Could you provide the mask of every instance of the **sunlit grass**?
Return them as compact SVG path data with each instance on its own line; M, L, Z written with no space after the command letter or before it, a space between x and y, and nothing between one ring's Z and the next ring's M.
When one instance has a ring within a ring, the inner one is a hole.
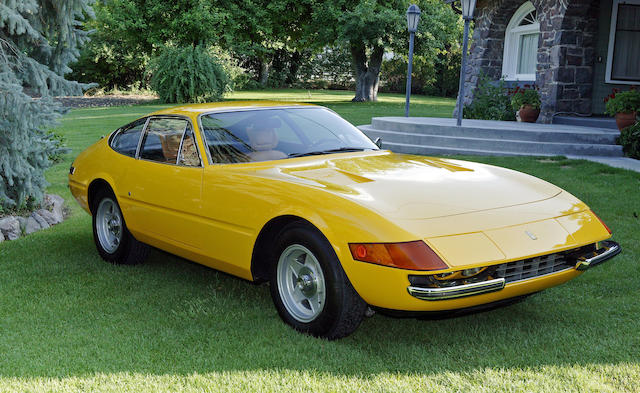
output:
M300 335L282 323L271 303L267 286L257 286L155 250L144 265L130 267L109 265L100 259L93 244L90 217L79 209L66 188L66 174L73 156L120 125L164 106L142 106L72 110L63 120L59 130L66 138L73 152L48 172L50 191L63 195L72 209L72 217L60 225L19 240L0 244L0 391L94 392L153 391L199 392L238 391L281 392L288 391L339 392L639 392L640 388L640 265L640 218L640 174L585 161L555 159L474 157L468 159L510 167L548 180L582 198L612 227L624 250L619 257L560 287L552 288L510 307L454 319L426 321L375 316L366 320L353 336L332 343ZM403 98L382 96L378 104L350 104L350 93L317 92L314 102L324 103L359 125L382 113L402 114ZM417 112L450 117L453 101L427 97L415 99ZM260 92L237 92L232 98L268 98L305 100L304 91Z

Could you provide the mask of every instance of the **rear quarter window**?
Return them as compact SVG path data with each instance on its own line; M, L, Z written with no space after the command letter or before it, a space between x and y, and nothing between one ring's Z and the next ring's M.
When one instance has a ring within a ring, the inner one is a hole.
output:
M111 141L111 147L117 152L131 157L135 157L141 134L147 119L141 119L122 128L116 133Z

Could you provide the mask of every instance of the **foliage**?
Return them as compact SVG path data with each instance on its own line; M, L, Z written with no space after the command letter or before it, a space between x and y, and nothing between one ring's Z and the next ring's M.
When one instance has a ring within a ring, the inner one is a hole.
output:
M137 80L146 88L148 63L165 46L181 47L199 45L218 48L229 55L237 73L225 68L230 76L232 86L237 89L291 86L353 88L353 82L368 71L368 83L377 83L382 56L385 51L401 54L393 68L399 71L406 62L407 38L405 13L409 3L403 0L330 0L321 2L313 0L244 0L240 2L227 2L220 0L184 0L169 2L162 0L99 0L96 6L96 20L87 24L87 28L95 29L93 41L82 54L73 77L83 81L97 81L107 89L129 86ZM459 16L440 0L419 0L422 13L415 49L416 92L451 96L455 94L460 51L459 44L462 28ZM404 71L391 75L388 90L403 91Z
M640 160L640 122L636 122L634 125L624 128L621 132L618 142L623 148L623 152L628 156Z
M512 109L510 96L503 80L496 82L491 81L484 73L479 76L478 86L475 89L473 102L469 105L465 105L463 113L464 118L474 119L493 120L511 121L515 120L515 113Z
M611 116L614 116L618 113L640 112L640 91L632 87L629 91L621 92L617 89L613 89L612 94L605 98L606 108L605 113Z
M218 46L208 46L208 52L215 58L217 62L222 68L225 74L227 75L229 84L227 90L232 91L236 89L244 89L250 79L246 69L242 67L237 59L232 56L230 52Z
M127 88L137 82L144 89L149 85L149 74L147 70L150 61L165 45L184 46L192 46L200 44L210 45L216 42L223 31L223 25L226 15L216 1L194 0L166 1L162 0L98 0L94 6L96 19L86 23L86 28L95 30L90 44L83 50L78 62L74 66L76 70L71 76L81 81L98 82L104 89Z
M396 0L379 1L371 0L334 0L317 3L314 10L312 27L318 31L318 39L328 44L337 42L350 50L356 84L356 100L368 97L360 97L360 84L373 84L374 95L368 98L374 99L383 53L389 51L404 56L408 51L408 37L405 14L409 3L404 1ZM451 43L459 42L462 30L460 17L451 10L450 6L439 0L422 0L416 2L422 11L415 39L415 52L414 63L416 74L425 75L424 81L431 86L436 86L435 77L438 68L447 69L445 52L457 48L457 44L452 48ZM399 88L402 71L389 74L392 83ZM399 70L403 67L392 65L392 69Z
M47 131L46 139L50 140L52 144L51 149L47 151L47 155L49 160L54 164L61 162L65 154L69 153L71 151L66 147L67 143L66 138L62 135L51 130Z
M411 90L412 94L419 94L434 95L446 97L455 97L457 93L458 88L461 54L460 47L452 48L447 51L442 50L434 63L427 60L427 56L418 55L414 56L412 78L412 85ZM390 59L383 62L381 74L381 90L388 92L399 92L404 93L406 90L407 66L407 60L406 56L400 56L396 55Z
M101 33L92 36L92 41L83 49L77 62L72 65L74 71L67 76L80 82L90 83L95 81L103 90L110 90L122 88L128 89L133 88L148 88L149 80L146 70L150 58L148 54L132 51L107 37L102 37Z
M309 88L352 89L354 86L352 74L352 65L349 51L344 46L327 46L320 51L312 54L307 57L303 63L299 71L299 80L293 85L298 87Z
M158 94L162 101L169 103L203 102L220 100L228 88L228 77L215 57L203 46L189 46L181 48L169 47L165 48L162 53L155 61L153 65L153 75L151 79L151 86Z
M25 208L39 204L46 184L44 172L51 164L51 159L59 156L63 151L58 140L46 130L54 125L63 111L60 105L52 100L51 95L72 95L81 93L82 89L90 86L64 80L64 74L72 70L67 66L79 56L79 47L87 41L87 33L77 28L83 18L93 15L89 0L25 0L20 2L12 1L0 3L0 206L5 210ZM41 97L33 99L27 92Z
M541 102L539 94L536 88L522 88L516 87L514 91L510 94L511 96L511 106L514 111L520 110L522 106L527 105L531 106L534 109L540 109Z

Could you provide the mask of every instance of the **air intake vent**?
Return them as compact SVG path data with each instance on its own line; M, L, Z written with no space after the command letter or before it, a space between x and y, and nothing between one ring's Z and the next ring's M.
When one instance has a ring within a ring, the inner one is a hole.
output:
M499 278L505 278L506 283L523 280L536 277L566 269L573 266L567 257L567 253L557 253L528 259L506 263L498 265L493 276Z

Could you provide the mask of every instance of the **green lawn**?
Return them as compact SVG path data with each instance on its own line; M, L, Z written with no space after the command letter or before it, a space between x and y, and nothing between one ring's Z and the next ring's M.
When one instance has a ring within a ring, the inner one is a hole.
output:
M155 250L145 264L132 267L109 265L100 259L93 245L90 217L79 209L66 188L66 172L74 155L116 127L162 106L144 106L73 110L64 119L59 129L74 152L48 172L51 191L66 197L73 215L61 225L0 246L0 391L100 392L151 391L201 392L216 391L415 392L638 392L640 388L640 287L639 280L640 174L593 163L561 159L511 158L469 158L517 169L553 182L585 200L611 226L625 251L617 258L560 287L553 288L507 308L454 319L431 321L391 318L379 315L366 320L353 336L331 343L300 335L281 322L271 304L267 286L257 286ZM232 99L269 98L322 102L359 125L376 115L402 115L403 97L383 94L377 104L352 104L348 93L314 92L291 91L234 93ZM413 115L449 116L453 100L415 96Z

